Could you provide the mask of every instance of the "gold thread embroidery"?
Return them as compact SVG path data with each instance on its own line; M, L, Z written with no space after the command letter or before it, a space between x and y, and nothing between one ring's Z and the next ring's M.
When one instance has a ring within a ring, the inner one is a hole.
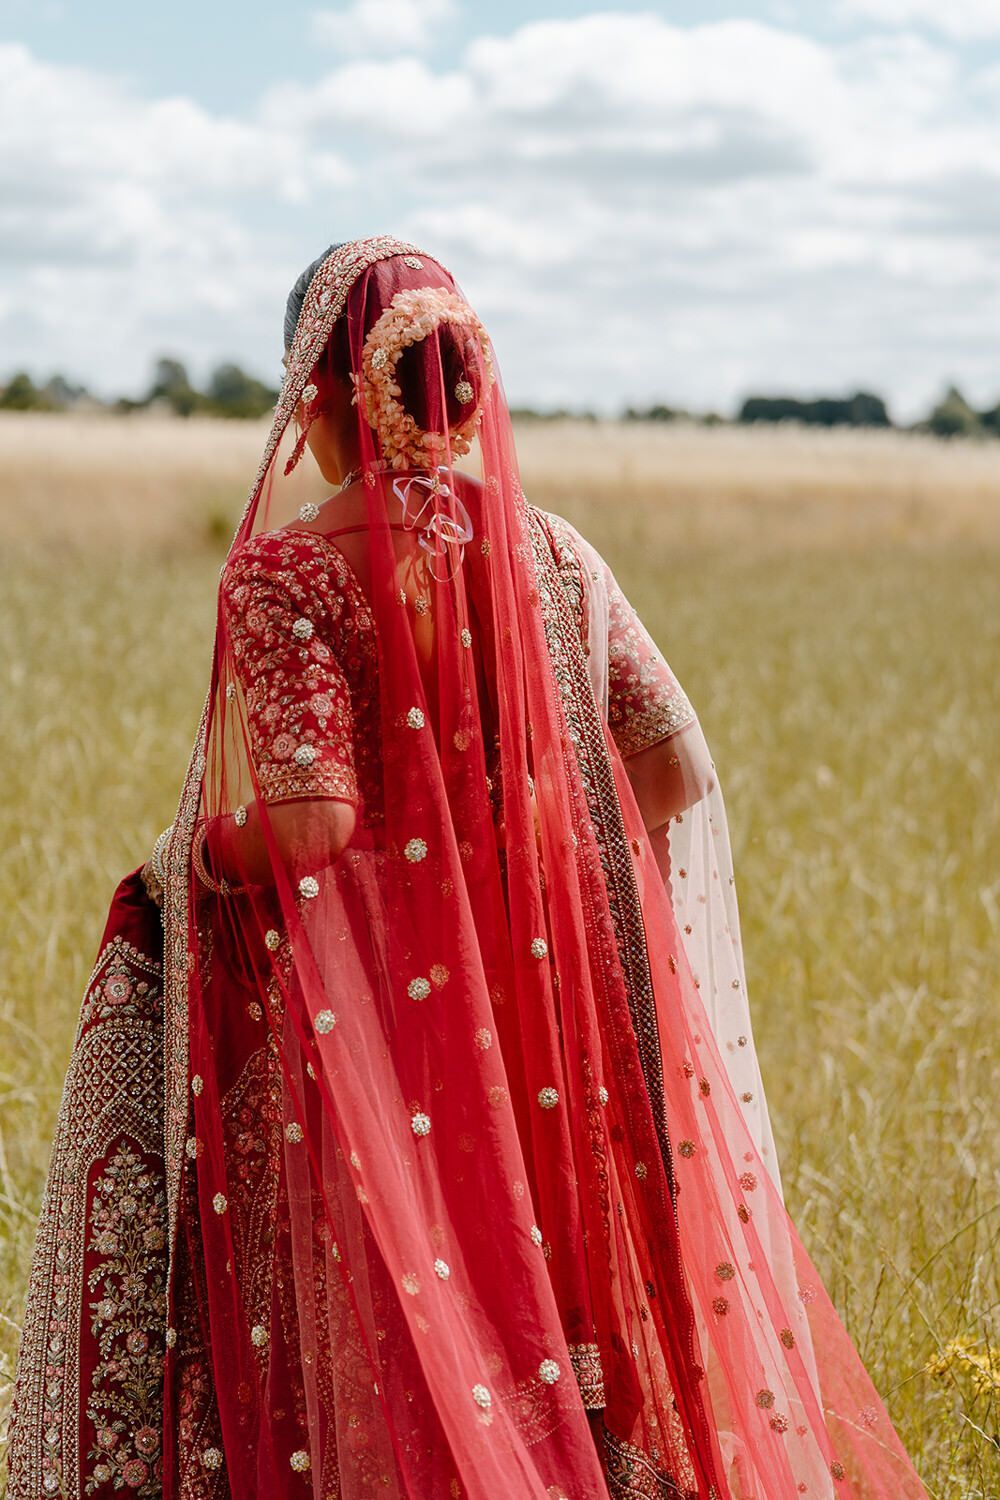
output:
M87 986L74 1050L66 1075L32 1263L13 1400L8 1491L9 1500L36 1500L41 1495L80 1494L82 1461L80 1334L84 1317L85 1261L92 1252L102 1256L87 1276L91 1294L99 1291L91 1325L101 1355L86 1402L86 1419L116 1434L138 1494L153 1496L139 1470L144 1446L152 1449L152 1428L159 1443L158 1387L151 1374L165 1336L164 1290L166 1269L162 1165L162 1016L159 980L162 965L117 935L102 951ZM132 1217L149 1232L132 1301L121 1297L121 1247ZM112 1397L108 1360L117 1360L142 1387ZM95 1166L98 1173L92 1220L88 1223L88 1193ZM113 1299L119 1318L113 1323L105 1316Z
M605 1405L605 1394L603 1370L598 1345L595 1343L569 1344L569 1353L584 1405L588 1409L602 1409Z

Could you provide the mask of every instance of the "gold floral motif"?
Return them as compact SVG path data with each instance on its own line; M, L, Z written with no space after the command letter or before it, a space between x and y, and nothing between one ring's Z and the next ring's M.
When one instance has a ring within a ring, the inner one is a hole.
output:
M367 748L369 738L355 733L356 722L365 725L372 709L377 673L369 609L354 575L342 567L330 567L331 553L341 558L334 545L318 533L294 530L259 534L240 546L223 570L221 598L228 625L234 667L244 690L251 751L263 798L269 803L304 796L327 796L357 802L358 778L368 767L356 763L355 738ZM370 686L356 694L340 660L348 660ZM314 618L298 613L304 593ZM347 638L348 621L361 627Z
M594 1343L569 1344L569 1353L584 1405L588 1409L599 1409L605 1406L605 1394L603 1370L598 1345Z
M96 1182L88 1249L102 1257L87 1277L93 1331L101 1355L92 1375L86 1415L95 1430L95 1440L86 1457L93 1462L85 1484L87 1492L105 1484L132 1489L141 1500L160 1495L156 1465L162 1443L162 1370L159 1333L163 1326L166 1307L166 1205L162 1169L150 1171L148 1161L124 1142L110 1157Z
M623 757L628 757L671 736L696 719L695 711L650 636L608 570L606 577L609 599L608 722Z
M683 1475L680 1483L639 1447L615 1436L604 1425L602 1432L608 1488L611 1500L684 1500L700 1492L693 1470Z
M13 1398L7 1496L14 1500L83 1493L99 1484L95 1470L107 1471L107 1482L130 1487L141 1500L160 1494L154 1476L162 1423L160 1365L166 1338L167 1211L162 1151L162 1019L159 962L116 935L103 949L87 986L73 1055L66 1076L32 1263ZM85 1323L96 1344L97 1359L88 1390L81 1390L81 1339ZM85 1258L93 1259L85 1281Z

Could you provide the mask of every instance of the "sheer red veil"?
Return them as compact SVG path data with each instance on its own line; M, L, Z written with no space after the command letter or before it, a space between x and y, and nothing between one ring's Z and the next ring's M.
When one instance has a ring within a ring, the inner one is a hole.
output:
M306 291L270 436L221 579L212 685L164 863L166 1168L171 1247L162 1491L195 1495L580 1500L601 1496L908 1497L925 1493L784 1209L773 1168L731 1078L705 992L732 982L697 969L683 914L732 897L711 888L729 853L699 862L700 841L726 840L720 800L671 832L689 886L670 899L599 698L580 620L593 632L601 573L567 563L573 536L525 500L497 360L484 329L448 272L419 249L381 237L333 248ZM297 429L332 411L355 428L361 461L343 491L331 495Z

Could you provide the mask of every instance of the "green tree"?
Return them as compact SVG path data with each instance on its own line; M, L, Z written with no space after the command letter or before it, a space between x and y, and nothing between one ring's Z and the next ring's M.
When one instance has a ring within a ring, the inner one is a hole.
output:
M683 411L671 407L662 402L653 404L644 408L627 407L623 414L624 420L631 422L642 422L646 421L661 422L670 422L686 415Z
M235 363L223 363L214 370L208 386L207 397L213 408L221 415L240 418L254 418L264 415L274 406L278 398L278 392L247 373Z
M809 425L832 427L840 426L883 427L892 425L883 398L867 392L858 392L848 399L824 397L809 401L786 397L749 397L743 403L737 419L742 423L794 421Z
M28 373L22 371L14 374L0 395L0 408L23 411L46 408L48 404Z
M979 417L982 427L993 435L1000 436L1000 401L991 408L980 412Z
M86 387L68 380L57 372L40 389L40 394L51 407L57 409L65 409L73 405L75 401L88 394Z
M156 362L152 384L147 399L147 403L158 399L165 400L178 415L187 416L204 407L204 398L190 383L184 363L169 357L161 357Z
M975 412L956 387L952 386L948 390L944 398L933 410L927 424L930 430L936 434L944 437L973 435L982 431L979 415Z

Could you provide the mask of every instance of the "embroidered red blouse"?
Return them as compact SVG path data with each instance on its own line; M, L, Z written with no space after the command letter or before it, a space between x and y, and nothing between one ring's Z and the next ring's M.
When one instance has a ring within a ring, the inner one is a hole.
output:
M245 700L251 749L262 798L268 802L328 796L357 804L369 792L375 752L374 720L377 713L377 657L373 618L359 583L337 549L315 533L289 529L254 536L233 557L222 575L222 595L237 677Z
M368 803L373 814L377 806L378 736L378 671L374 619L359 582L337 547L317 533L287 528L254 536L230 561L222 577L222 597L237 676L246 704L251 749L262 798L268 803L321 796ZM586 645L588 630L587 591L601 580L608 599L608 724L624 758L668 737L695 719L695 712L668 665L604 561L565 520L549 516L561 568L574 570L580 581L579 627Z

